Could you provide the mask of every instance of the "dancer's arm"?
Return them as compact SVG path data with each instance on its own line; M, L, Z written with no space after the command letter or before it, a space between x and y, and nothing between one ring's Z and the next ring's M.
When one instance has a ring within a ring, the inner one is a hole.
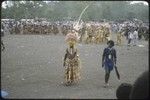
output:
M64 57L64 61L63 66L65 66L66 58L67 58L67 54L68 50L66 50L66 53Z
M102 67L104 67L104 63L106 51L106 47L103 52L102 59Z

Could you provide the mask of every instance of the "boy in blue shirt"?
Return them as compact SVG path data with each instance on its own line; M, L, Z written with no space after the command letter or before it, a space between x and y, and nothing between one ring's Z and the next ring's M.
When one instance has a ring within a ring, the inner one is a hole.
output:
M107 42L108 47L104 49L102 59L102 69L104 66L105 72L105 83L107 87L109 85L108 82L110 74L110 73L113 69L113 68L116 64L116 58L117 60L116 51L114 47L113 49L114 45L114 41L110 40Z

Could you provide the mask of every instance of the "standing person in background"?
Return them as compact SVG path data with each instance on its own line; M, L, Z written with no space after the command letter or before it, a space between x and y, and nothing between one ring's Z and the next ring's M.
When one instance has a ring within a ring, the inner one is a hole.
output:
M1 39L1 45L2 49L0 50L4 51L5 49L5 48L2 38ZM5 36L4 35L4 31L5 30L1 29L1 37Z
M128 37L128 46L132 46L131 45L133 38L133 32L130 31Z
M1 37L4 37L4 27L2 22L1 27ZM1 39L1 44L2 50L1 48L2 52L5 48L2 38Z
M129 35L128 37L130 30L130 28L128 24L127 25L125 28L125 36L127 41L128 39Z
M114 47L113 49L114 45L114 41L110 40L107 42L108 47L104 49L102 59L102 69L104 66L105 72L105 86L109 86L108 81L110 76L110 72L114 69L113 68L116 64L117 56L116 55L116 51Z
M135 31L133 33L133 46L136 46L137 45L138 37L138 32L136 28Z

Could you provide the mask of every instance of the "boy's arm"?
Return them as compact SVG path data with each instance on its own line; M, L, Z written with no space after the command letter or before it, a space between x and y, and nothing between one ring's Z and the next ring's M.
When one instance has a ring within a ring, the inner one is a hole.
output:
M116 66L117 57L117 54L115 48L114 51L114 62Z
M63 66L65 66L65 62L67 57L67 51L66 49L66 53L64 57L64 61Z
M106 50L105 52L106 49L104 49L102 57L102 68L104 65L105 54Z

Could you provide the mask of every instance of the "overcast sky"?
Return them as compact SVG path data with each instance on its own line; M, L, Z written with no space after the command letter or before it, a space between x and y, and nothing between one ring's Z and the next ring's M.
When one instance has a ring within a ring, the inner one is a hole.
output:
M131 4L138 3L145 3L143 4L148 5L148 2L144 1L132 1Z
M144 1L132 1L131 4L140 3L144 3L142 4L148 5L148 2ZM2 7L5 8L6 8L6 3L4 2L2 2ZM47 2L51 2L49 1L44 1ZM55 2L57 2L56 0ZM9 6L11 6L10 4Z

